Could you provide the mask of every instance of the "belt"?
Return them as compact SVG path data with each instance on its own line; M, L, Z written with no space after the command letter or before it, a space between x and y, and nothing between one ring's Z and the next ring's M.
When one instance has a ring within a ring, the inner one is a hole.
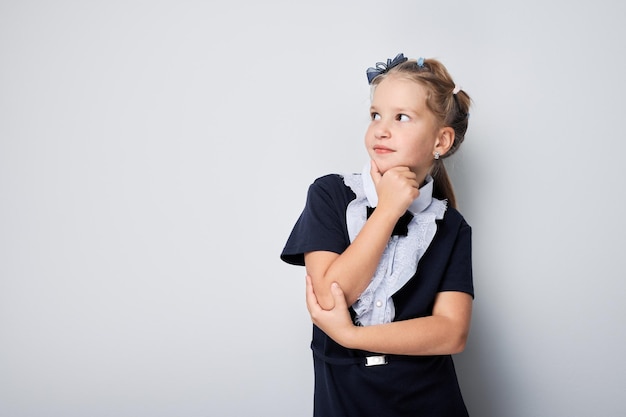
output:
M389 355L373 355L367 356L345 357L332 357L328 356L318 353L313 350L314 356L323 361L330 364L337 365L349 365L362 364L367 367L384 365L388 364Z
M386 355L378 355L376 356L369 356L365 357L366 363L364 365L368 367L373 366L385 365L388 363Z

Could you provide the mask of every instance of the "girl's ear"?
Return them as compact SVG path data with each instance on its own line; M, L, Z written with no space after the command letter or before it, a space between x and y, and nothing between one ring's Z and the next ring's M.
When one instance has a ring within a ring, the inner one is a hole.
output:
M455 135L454 129L451 127L445 127L440 129L435 143L435 147L433 152L438 152L442 156L446 154L450 149L454 143Z

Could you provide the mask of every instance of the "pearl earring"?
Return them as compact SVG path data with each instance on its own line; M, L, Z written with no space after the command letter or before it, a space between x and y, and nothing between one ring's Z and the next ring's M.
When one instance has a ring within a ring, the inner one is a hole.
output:
M440 153L439 152L435 152L434 154L434 158L435 160L439 160L440 156Z

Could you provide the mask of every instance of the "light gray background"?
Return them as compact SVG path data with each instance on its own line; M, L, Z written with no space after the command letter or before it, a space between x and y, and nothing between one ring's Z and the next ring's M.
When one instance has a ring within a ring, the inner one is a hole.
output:
M362 1L268 2L134 1L4 1L0 1L0 416L306 416L311 414L312 368L309 348L310 326L304 303L304 269L280 263L278 255L304 203L308 183L325 173L358 171L367 158L361 141L366 127L369 92L364 69L397 53L440 58L474 100L468 136L460 154L448 163L465 216L474 228L475 312L468 348L455 359L470 413L484 417L618 416L626 413L623 396L626 387L624 282L624 150L626 5L620 1Z

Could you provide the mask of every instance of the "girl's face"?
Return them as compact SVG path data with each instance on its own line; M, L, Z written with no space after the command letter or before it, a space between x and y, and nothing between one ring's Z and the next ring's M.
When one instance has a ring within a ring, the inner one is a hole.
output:
M365 144L370 158L375 161L382 174L391 168L401 166L409 167L418 177L419 182L423 180L431 168L436 150L442 155L448 150L442 147L445 129L439 129L435 116L426 106L426 98L427 90L421 84L398 76L393 75L387 77L375 88L370 110L371 114L371 121L365 136Z

